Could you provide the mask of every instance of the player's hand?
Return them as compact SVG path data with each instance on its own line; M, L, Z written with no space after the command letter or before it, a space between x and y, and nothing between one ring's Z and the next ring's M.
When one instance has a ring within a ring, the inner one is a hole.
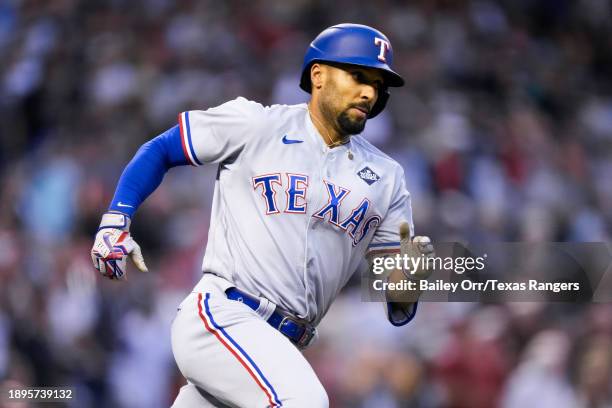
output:
M417 258L421 257L428 258L435 256L435 251L432 243L429 237L425 236L416 236L410 239L410 230L408 222L403 222L400 226L400 249L402 257L405 255L412 258ZM431 273L430 269L426 267L422 267L414 271L404 271L404 274L409 278L419 280L428 278Z
M140 247L131 237L129 232L130 220L128 216L118 213L109 212L104 214L91 251L92 262L95 268L104 276L110 279L123 279L127 270L127 258L130 257L138 269L143 272L147 272L148 270L144 262Z

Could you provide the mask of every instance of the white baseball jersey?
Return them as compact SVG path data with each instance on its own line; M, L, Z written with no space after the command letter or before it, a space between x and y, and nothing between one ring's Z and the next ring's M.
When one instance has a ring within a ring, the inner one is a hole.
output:
M264 106L240 97L217 107L202 111L182 112L179 117L183 149L191 164L218 163L219 169L214 194L209 235L202 268L234 283L239 288L258 296L263 296L288 311L315 324L320 321L338 293L358 267L369 250L399 251L399 226L402 221L408 221L413 232L410 198L401 166L358 135L353 136L348 144L329 149L313 124L306 104Z

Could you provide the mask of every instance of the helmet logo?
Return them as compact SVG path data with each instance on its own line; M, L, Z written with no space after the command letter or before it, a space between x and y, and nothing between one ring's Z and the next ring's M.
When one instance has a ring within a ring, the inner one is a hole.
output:
M374 41L375 45L379 46L380 47L380 51L378 55L378 60L386 63L386 54L390 47L390 46L389 42L381 38L375 36Z

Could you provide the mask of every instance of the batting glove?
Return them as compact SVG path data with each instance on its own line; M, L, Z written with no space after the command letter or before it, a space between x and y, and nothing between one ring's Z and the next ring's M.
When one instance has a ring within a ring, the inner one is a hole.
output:
M110 279L122 279L126 273L127 267L127 258L130 257L138 269L143 272L147 272L148 270L144 262L140 247L133 239L130 235L129 228L131 221L129 217L121 213L109 212L103 215L101 223L95 238L94 244L91 250L92 261L95 268L104 276Z
M435 251L432 243L429 237L425 236L415 236L411 241L409 223L402 223L400 226L400 249L402 257L405 255L412 258L416 258L420 257L429 258L435 256ZM415 270L408 271L402 270L408 279L417 280L427 279L432 272L426 267L423 266Z

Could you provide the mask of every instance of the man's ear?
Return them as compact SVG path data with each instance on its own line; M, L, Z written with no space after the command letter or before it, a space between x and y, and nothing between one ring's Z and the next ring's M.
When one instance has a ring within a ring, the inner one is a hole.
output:
M326 74L324 66L318 63L314 63L310 69L310 77L313 91L315 89L321 89L324 81L324 78Z

